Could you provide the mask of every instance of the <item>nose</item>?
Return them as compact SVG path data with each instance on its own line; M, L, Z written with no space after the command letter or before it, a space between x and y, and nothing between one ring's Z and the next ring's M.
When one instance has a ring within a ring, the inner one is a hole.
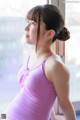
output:
M29 24L27 24L25 28L25 31L29 31Z

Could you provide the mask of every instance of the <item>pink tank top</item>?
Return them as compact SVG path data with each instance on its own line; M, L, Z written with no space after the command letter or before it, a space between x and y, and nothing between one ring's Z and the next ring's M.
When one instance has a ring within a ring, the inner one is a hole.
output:
M25 64L20 71L18 76L18 80L21 87L21 89L14 99L11 103L7 110L7 120L49 120L50 115L52 107L54 103L56 97L56 93L53 85L52 82L49 81L46 77L44 69L45 62L48 58L51 55L47 56L45 60L37 67L31 71L29 71L28 67L28 63L29 59L28 58L27 65Z

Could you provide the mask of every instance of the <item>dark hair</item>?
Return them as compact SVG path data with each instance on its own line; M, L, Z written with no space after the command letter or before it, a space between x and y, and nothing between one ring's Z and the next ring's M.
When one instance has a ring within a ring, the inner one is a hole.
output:
M66 30L68 29L64 27L64 20L62 15L60 11L56 6L48 4L44 4L46 5L39 5L34 7L29 11L27 15L27 19L33 20L38 23L38 29L37 34L38 32L37 37L37 42L38 42L40 27L40 21L43 21L44 22L46 26L46 30L48 30L53 29L55 32L55 36L53 38L52 42L53 42L57 39L63 41L65 41L69 39L70 38L70 34L68 30Z

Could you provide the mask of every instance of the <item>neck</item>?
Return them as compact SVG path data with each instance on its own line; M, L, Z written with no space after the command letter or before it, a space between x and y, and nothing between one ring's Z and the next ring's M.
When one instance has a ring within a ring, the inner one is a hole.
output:
M46 55L51 53L51 50L49 46L37 46L37 50L35 47L35 51L34 49L33 54L37 55L35 56L38 57L46 56Z

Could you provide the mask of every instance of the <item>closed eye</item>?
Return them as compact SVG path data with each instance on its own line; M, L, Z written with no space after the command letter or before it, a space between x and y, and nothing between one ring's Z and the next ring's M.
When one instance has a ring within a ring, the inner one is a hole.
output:
M31 20L27 20L27 24L31 24L36 25L36 22Z

